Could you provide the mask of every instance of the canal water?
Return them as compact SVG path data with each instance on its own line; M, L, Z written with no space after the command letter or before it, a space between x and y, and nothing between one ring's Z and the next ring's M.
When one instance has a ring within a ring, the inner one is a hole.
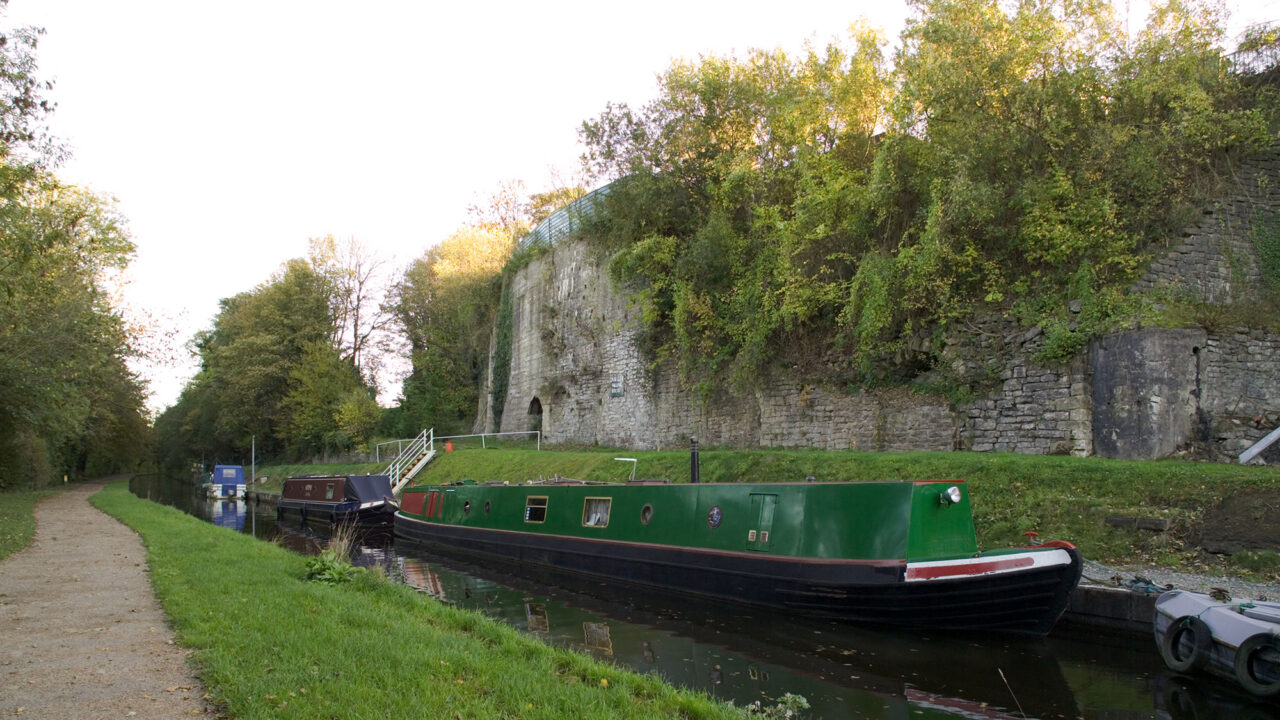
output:
M744 706L761 700L767 707L787 692L804 696L812 708L803 716L814 720L857 717L881 720L949 719L996 720L1011 718L1122 720L1149 718L1180 720L1280 718L1280 705L1257 702L1229 686L1211 679L1178 677L1165 670L1150 639L1057 633L1041 640L989 636L944 636L853 628L846 624L796 621L771 612L746 610L540 573L510 573L440 556L384 536L367 538L353 552L357 565L381 567L391 577L445 602L480 612L544 640ZM316 554L328 538L312 529L277 521L274 506L206 498L188 483L141 476L131 484L135 494L305 554Z

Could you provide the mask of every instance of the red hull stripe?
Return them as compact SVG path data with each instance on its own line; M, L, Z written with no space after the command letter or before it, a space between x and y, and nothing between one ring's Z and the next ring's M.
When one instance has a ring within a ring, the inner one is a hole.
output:
M976 575L1013 570L1034 565L1035 561L1030 557L1022 556L1013 558L999 559L977 563L971 563L917 567L908 566L906 580L923 580L966 575Z

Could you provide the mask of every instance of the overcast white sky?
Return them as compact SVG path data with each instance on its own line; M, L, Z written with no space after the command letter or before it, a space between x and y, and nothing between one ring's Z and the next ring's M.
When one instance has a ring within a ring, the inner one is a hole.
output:
M908 12L905 3L807 0L653 0L645 3L581 2L493 2L226 0L214 3L149 0L10 0L5 26L34 25L47 29L38 49L39 77L55 81L53 130L74 152L58 176L117 198L138 248L128 291L129 302L179 326L181 341L210 326L220 300L265 282L285 260L305 256L308 238L330 235L360 240L387 260L403 266L466 222L468 206L483 202L506 180L521 179L531 192L550 188L553 174L570 178L578 169L577 127L613 101L640 105L654 96L657 76L675 59L777 47L795 50L808 38L821 46L863 16L894 41ZM152 384L154 409L170 406L195 368L189 361L143 367ZM1280 11L1262 0L1228 0L1233 32L1248 23L1279 18ZM1142 25L1138 0L1132 0L1133 27Z

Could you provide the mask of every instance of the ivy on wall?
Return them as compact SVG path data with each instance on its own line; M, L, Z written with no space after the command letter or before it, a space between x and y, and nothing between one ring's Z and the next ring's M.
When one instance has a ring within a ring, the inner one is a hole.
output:
M511 284L512 274L507 274L507 280L503 283L496 327L496 338L492 364L491 401L491 413L494 431L500 431L509 384L512 354L513 334L513 302Z
M1264 288L1275 297L1280 298L1280 214L1273 214L1268 218L1258 218L1253 224L1250 236L1257 256L1258 267Z

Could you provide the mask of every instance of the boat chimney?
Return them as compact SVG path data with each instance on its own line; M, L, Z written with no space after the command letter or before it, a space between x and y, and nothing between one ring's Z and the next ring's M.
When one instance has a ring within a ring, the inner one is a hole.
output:
M691 439L691 454L690 461L691 477L690 482L695 484L700 482L698 441L694 435Z

